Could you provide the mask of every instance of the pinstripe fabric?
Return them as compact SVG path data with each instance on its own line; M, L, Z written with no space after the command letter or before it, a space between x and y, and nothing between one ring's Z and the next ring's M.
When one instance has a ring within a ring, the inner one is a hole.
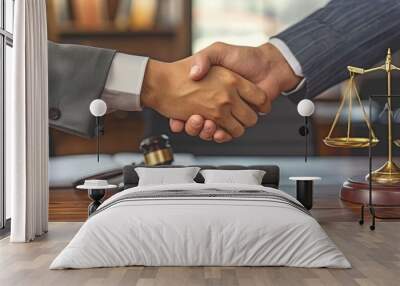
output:
M297 93L291 95L291 99L298 101L305 97L312 98L328 88L344 80L348 75L346 67L351 65L368 68L375 64L386 55L387 48L391 48L393 52L400 48L400 0L332 0L323 8L318 10L300 22L289 28L276 36L287 44L302 66L303 72L307 80L305 89Z

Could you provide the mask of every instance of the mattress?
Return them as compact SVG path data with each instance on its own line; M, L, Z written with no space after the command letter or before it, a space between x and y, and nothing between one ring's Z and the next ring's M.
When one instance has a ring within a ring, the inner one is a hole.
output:
M141 265L148 266L276 266L350 268L350 264L343 254L330 239L318 223L298 201L280 190L261 186L230 184L202 184L194 183L159 186L141 186L125 190L106 200L99 208L84 224L72 240L51 264L50 269L110 267Z

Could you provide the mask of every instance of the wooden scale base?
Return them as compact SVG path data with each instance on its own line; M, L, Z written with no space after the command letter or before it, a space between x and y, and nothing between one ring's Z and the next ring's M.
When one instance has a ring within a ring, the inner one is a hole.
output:
M365 176L357 176L349 179L345 181L341 189L340 196L342 200L358 204L369 204L369 182L365 178ZM372 188L372 201L374 205L385 206L400 206L400 184L391 185L387 185L383 184L373 183Z

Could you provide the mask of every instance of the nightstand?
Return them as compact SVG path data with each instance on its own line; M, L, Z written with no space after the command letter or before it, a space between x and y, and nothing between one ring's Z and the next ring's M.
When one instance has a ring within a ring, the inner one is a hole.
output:
M85 180L85 184L77 186L76 188L82 190L87 190L88 194L88 196L92 201L92 202L88 207L88 216L89 216L97 210L97 208L101 205L101 201L104 197L106 189L113 189L117 187L116 185L109 185L107 181L105 180Z
M313 185L314 181L318 180L322 180L321 179L320 177L290 177L289 180L296 181L296 199L308 210L312 209L313 203Z

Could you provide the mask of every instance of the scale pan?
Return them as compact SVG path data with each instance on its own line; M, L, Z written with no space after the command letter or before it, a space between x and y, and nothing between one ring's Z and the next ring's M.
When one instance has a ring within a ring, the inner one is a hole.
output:
M352 137L350 138L346 137L342 137L330 138L326 137L323 141L327 146L339 148L365 148L369 147L369 138L357 137ZM380 141L376 138L372 138L371 143L371 147L374 147Z
M400 139L397 139L392 142L398 147L400 147Z

